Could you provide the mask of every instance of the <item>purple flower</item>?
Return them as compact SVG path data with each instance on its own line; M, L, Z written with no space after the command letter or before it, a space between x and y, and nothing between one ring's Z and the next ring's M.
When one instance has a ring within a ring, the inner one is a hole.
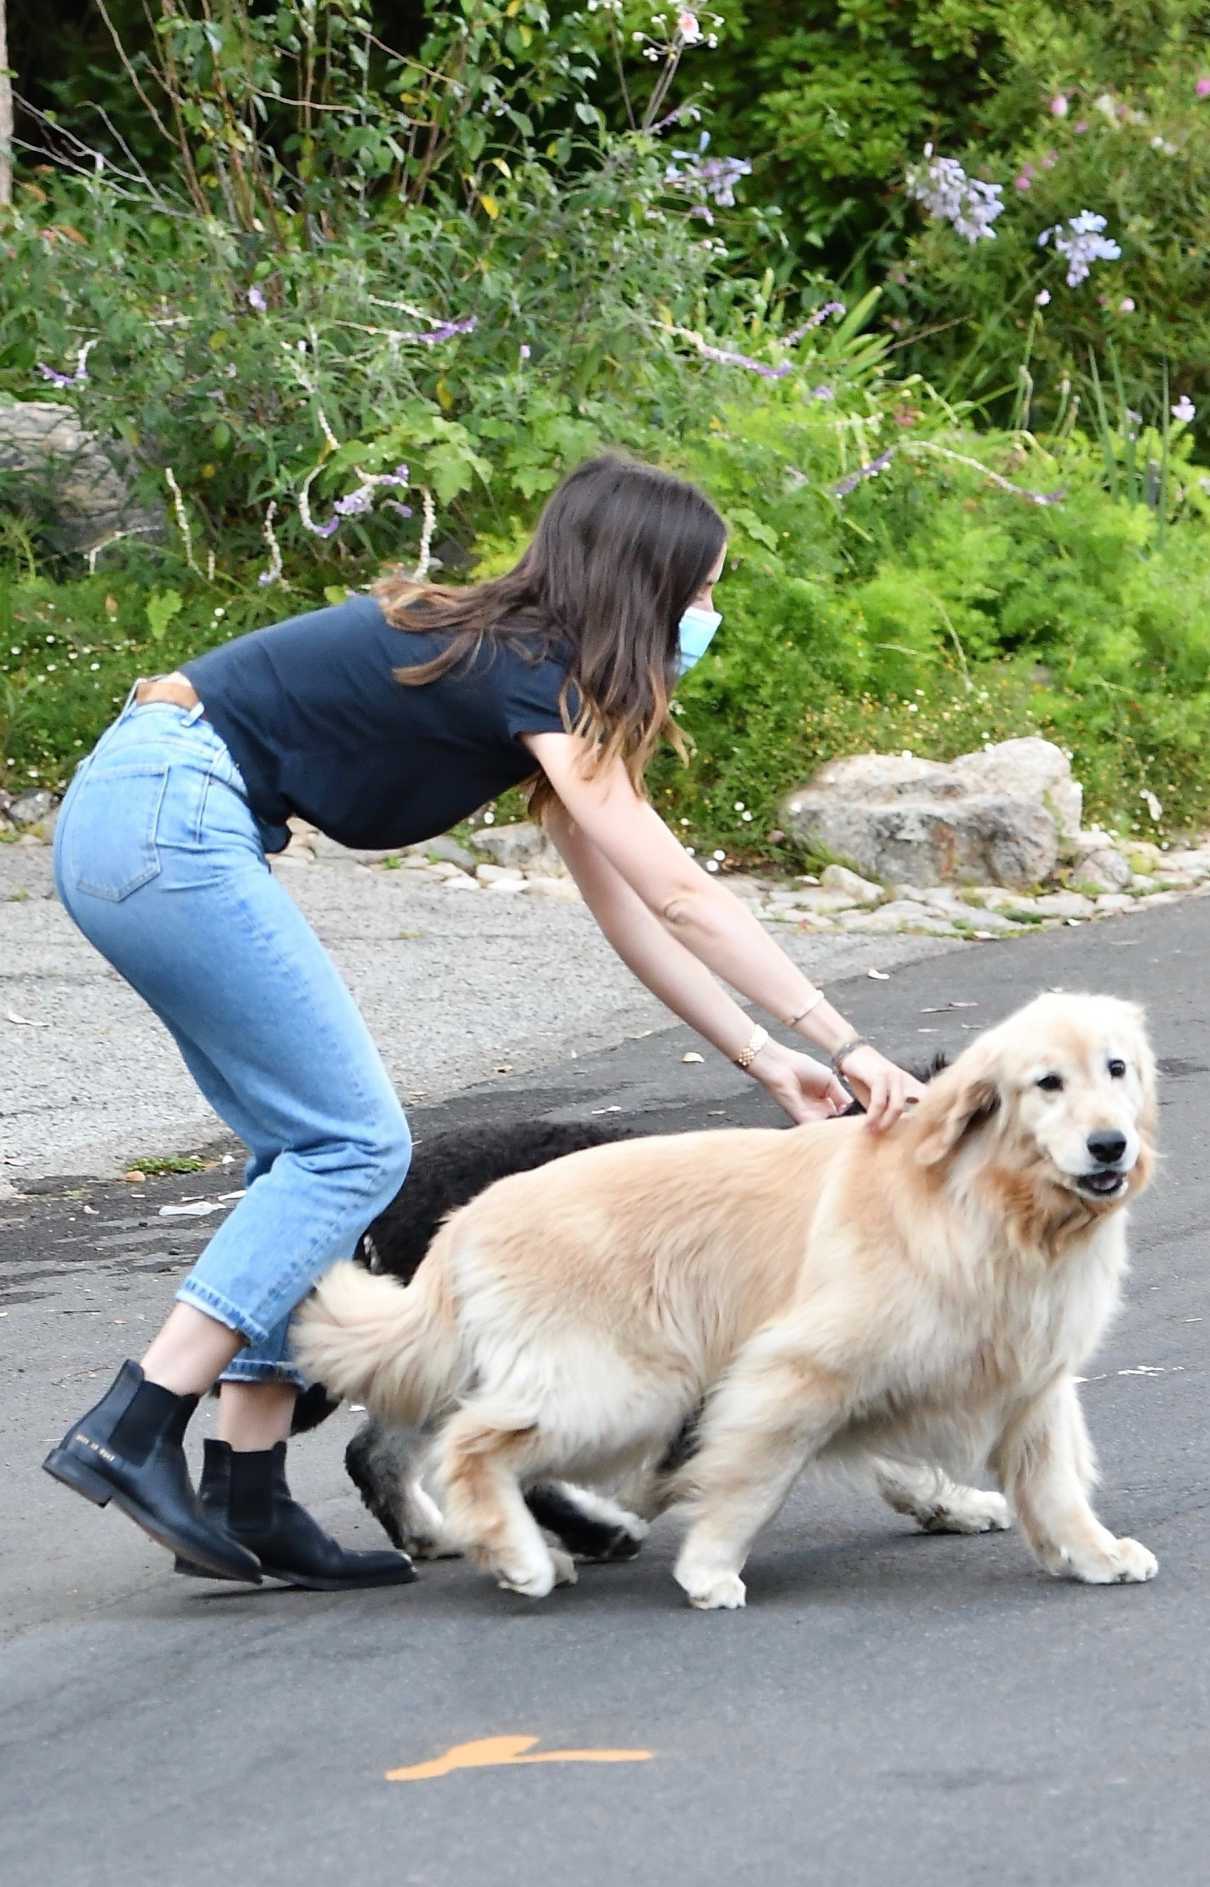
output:
M417 343L428 346L436 345L457 335L468 334L474 331L477 324L474 315L457 320L442 322L426 332L416 331L401 332L397 337L400 341Z
M787 347L795 346L810 332L822 325L825 321L833 316L839 319L847 312L845 304L839 301L830 301L823 304L817 309L799 326L782 337L782 344Z
M877 475L890 464L894 456L895 448L888 449L873 460L859 467L855 471L839 481L831 488L833 495L843 498L849 495L864 481Z
M249 305L256 313L266 313L267 302L263 292L260 287L255 284L248 288L246 298Z
M994 239L993 223L1003 211L1002 186L968 177L957 159L933 156L932 144L925 146L924 154L927 164L909 169L907 180L908 193L934 219L949 222L957 233L973 244L983 239Z
M692 214L704 216L709 223L713 221L707 204L713 203L721 207L734 207L735 201L734 188L739 179L751 174L751 163L744 159L707 157L711 134L703 131L700 135L697 153L673 150L671 155L674 160L665 167L664 182L699 197Z
M42 363L37 363L37 371L46 380L58 388L67 388L78 384L86 375L66 375L57 370Z
M705 358L720 364L742 367L770 380L780 380L792 371L792 364L786 361L774 366L730 350L720 349L699 341L698 350Z
M355 491L336 500L334 506L334 512L342 518L364 514L372 509L373 499L372 487L363 486Z
M810 397L816 400L824 402L833 401L835 397L833 389L826 385L822 384L812 388Z
M338 516L334 515L322 524L313 523L310 527L312 534L323 539L330 538L340 527L341 520Z
M1038 239L1038 246L1046 246L1053 235L1055 250L1067 260L1068 268L1066 280L1069 287L1077 286L1087 279L1093 262L1102 259L1112 260L1120 258L1121 250L1117 242L1102 235L1108 219L1085 209L1063 225L1056 225L1043 231Z

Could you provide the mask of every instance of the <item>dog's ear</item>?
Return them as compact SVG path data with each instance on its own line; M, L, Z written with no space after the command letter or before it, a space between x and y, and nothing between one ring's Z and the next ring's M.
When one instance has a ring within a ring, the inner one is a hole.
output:
M916 1158L924 1166L935 1166L950 1156L965 1136L996 1113L1002 1103L992 1054L977 1046L967 1050L957 1062L936 1076L914 1111L917 1133Z

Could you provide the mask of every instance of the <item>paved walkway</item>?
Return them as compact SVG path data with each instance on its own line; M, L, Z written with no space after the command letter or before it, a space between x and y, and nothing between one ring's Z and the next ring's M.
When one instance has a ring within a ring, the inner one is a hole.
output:
M668 1013L621 965L578 900L451 889L421 872L365 866L335 853L281 874L347 978L406 1103L440 1100L476 1082L560 1066L588 1052L667 1025ZM143 1156L179 1155L214 1140L223 1131L194 1089L166 1032L73 927L53 896L49 850L39 845L0 846L0 1178L17 1187L48 1174L111 1174ZM917 936L808 935L791 923L778 926L778 937L812 977L822 981L925 956L955 944Z

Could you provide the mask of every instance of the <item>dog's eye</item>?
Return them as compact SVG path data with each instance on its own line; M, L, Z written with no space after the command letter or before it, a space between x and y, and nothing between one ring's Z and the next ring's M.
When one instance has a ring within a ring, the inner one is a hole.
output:
M1064 1085L1062 1077L1056 1074L1048 1074L1038 1079L1036 1084L1039 1089L1049 1093L1056 1093L1062 1091Z
M1126 1064L1123 1060L1115 1058L1108 1061L1108 1071L1111 1077L1117 1079L1123 1078L1128 1070Z

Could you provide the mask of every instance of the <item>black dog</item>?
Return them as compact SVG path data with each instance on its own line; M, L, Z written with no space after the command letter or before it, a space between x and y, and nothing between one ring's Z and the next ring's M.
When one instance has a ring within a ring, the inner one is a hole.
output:
M529 1122L443 1133L424 1146L403 1189L363 1236L355 1255L358 1262L407 1284L413 1277L443 1219L497 1180L575 1152L637 1135L635 1124ZM369 1417L346 1447L345 1466L368 1508L398 1548L417 1543L418 1521L408 1510L406 1469L409 1438ZM571 1553L595 1559L632 1557L640 1540L615 1522L582 1509L573 1490L543 1483L527 1492L527 1503L539 1525L557 1535ZM338 1405L320 1385L311 1385L297 1399L291 1432L300 1433L319 1425Z
M643 1128L633 1120L614 1124L527 1122L445 1133L427 1144L400 1194L364 1235L355 1257L369 1268L410 1283L444 1217L502 1177L533 1169L573 1152L640 1135ZM346 1447L345 1465L365 1504L397 1548L416 1541L416 1520L409 1512L406 1491L409 1438L369 1417ZM602 1519L589 1495L581 1502L573 1488L542 1483L527 1492L526 1502L539 1525L557 1535L569 1552L594 1559L630 1558L638 1551L640 1540L612 1518ZM318 1425L338 1406L318 1384L298 1396L292 1431L298 1434ZM671 1469L693 1453L692 1421L674 1443L664 1467ZM947 1064L940 1055L917 1078L927 1081ZM865 1111L855 1099L846 1111L850 1116Z

